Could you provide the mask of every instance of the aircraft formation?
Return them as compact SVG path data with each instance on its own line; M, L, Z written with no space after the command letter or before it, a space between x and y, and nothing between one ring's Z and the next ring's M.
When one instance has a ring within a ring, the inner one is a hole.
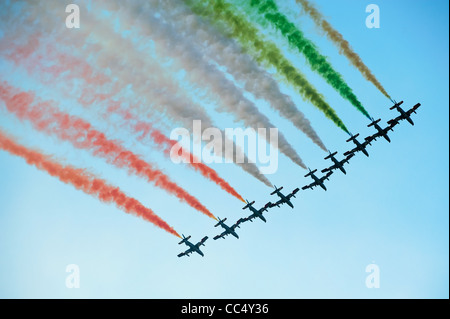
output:
M411 125L415 125L411 118L412 113L416 113L421 104L419 102L406 112L399 106L403 104L403 101L397 102L393 101L394 105L389 110L395 109L401 114L387 122L388 126L383 129L379 124L381 119L375 120L372 117L372 122L367 126L376 128L376 133L365 138L363 143L358 140L359 133L350 137L346 142L353 142L354 148L344 153L345 158L339 160L334 156L338 153L329 151L329 155L324 158L326 160L330 159L333 164L320 172L325 174L319 177L316 175L317 169L310 170L304 177L310 177L313 181L309 184L302 187L301 190L313 189L318 186L326 191L325 181L329 180L329 178L336 170L340 170L343 174L347 174L344 165L349 163L350 159L360 152L369 157L367 146L372 145L371 143L381 137L390 143L391 141L388 134L397 125L404 120L408 121ZM216 240L231 235L238 239L239 237L235 229L240 227L240 225L248 221L253 222L254 219L259 219L266 223L267 221L263 214L271 208L278 207L284 204L294 208L291 198L295 196L299 192L299 188L294 189L292 192L286 195L281 192L283 187L278 188L274 186L275 190L269 195L277 195L279 200L274 203L269 201L264 206L259 209L254 207L255 201L250 202L246 200L246 205L241 209L245 210L248 209L252 213L248 216L240 219L234 224L230 226L225 223L227 218L222 219L218 218L218 222L214 227L222 226L223 232L217 235L212 239ZM198 253L203 257L204 255L200 248L208 238L207 236L201 239L198 243L194 244L189 241L191 236L186 237L182 235L183 239L179 244L186 244L189 248L185 251L179 254L178 257L187 256L193 253Z

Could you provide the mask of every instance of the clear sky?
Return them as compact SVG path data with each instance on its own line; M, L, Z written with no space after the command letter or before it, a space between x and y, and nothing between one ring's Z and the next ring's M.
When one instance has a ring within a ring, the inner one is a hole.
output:
M340 31L393 97L404 102L405 109L421 102L418 114L413 115L415 127L403 121L391 134L392 144L380 139L369 148L370 158L359 154L351 160L346 176L337 171L328 183L328 190L300 191L293 201L295 208L284 207L271 209L266 215L267 223L256 220L242 225L238 232L241 239L211 240L221 230L213 227L214 221L144 181L54 138L39 134L7 112L0 101L0 129L16 136L21 143L41 150L77 167L85 167L114 184L152 209L178 231L197 241L207 234L210 238L202 249L206 256L176 257L188 247L177 245L179 239L142 220L76 190L28 164L22 159L0 150L0 298L448 298L449 284L449 121L449 26L447 1L387 1L315 0L315 4L335 28ZM341 74L372 116L385 122L398 114L388 108L393 104L363 78L300 10L293 0L279 0L280 7L317 45ZM111 137L119 139L148 160L153 159L169 176L199 199L216 215L231 223L244 216L242 203L188 168L173 164L155 151L146 149L137 142L110 130ZM269 30L264 33L275 40L293 62L323 94L352 132L365 136L373 132L366 118L345 101L316 74L310 71L303 58ZM328 148L341 154L351 147L345 141L348 137L290 87L283 84L281 89L289 94L309 119ZM41 99L56 99L63 109L80 112L73 98L64 98L36 78L30 78L22 69L0 57L0 79L26 90L38 91ZM263 100L254 101L274 122L290 141L309 167L323 169L330 163L322 159L327 155L307 139L288 122L276 116ZM276 198L269 195L270 189L232 164L214 164L214 168L247 199L256 201L257 208ZM267 178L285 191L306 185L310 180L302 177L307 173L280 154L278 171ZM380 9L380 29L367 29L365 6L376 3ZM380 288L368 289L365 284L368 264L377 264L380 270ZM65 284L69 263L80 267L80 289L68 289ZM235 127L228 117L211 112L216 122L225 127ZM0 44L9 31L8 24L0 25ZM100 128L107 128L107 124L92 116L91 121ZM1 6L8 7L11 3L5 0ZM167 122L170 130L175 124Z

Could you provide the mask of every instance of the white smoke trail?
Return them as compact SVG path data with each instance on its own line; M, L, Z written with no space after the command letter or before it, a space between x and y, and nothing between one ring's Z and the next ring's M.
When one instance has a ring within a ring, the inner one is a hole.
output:
M218 97L220 102L219 107L215 109L220 112L227 112L233 114L237 120L242 120L247 127L258 128L273 128L275 127L265 115L261 113L255 105L243 95L243 93L233 82L226 78L222 72L214 65L205 60L203 54L196 46L192 46L189 40L185 38L176 31L171 24L165 22L161 19L154 16L154 8L151 1L144 4L140 3L139 8L131 9L129 14L120 14L124 12L117 6L109 7L117 9L116 14L116 18L120 16L120 22L127 26L134 26L136 31L134 34L144 34L149 37L155 42L157 50L160 56L168 56L172 57L177 65L186 71L186 75L192 83L197 83L197 88L208 88L205 94L213 100ZM278 145L272 145L278 148L295 163L300 166L306 168L299 156L283 135L279 132L278 141ZM135 13L141 12L142 18L136 19ZM261 136L269 142L268 136Z
M295 127L304 133L317 145L321 148L326 151L327 149L311 125L309 121L293 102L289 96L281 92L277 82L248 55L242 51L240 46L232 39L225 37L213 27L191 12L189 8L182 3L175 1L170 1L150 0L150 2L160 10L165 21L169 21L179 34L185 38L192 45L201 47L206 57L225 67L228 72L239 82L243 84L246 90L252 93L255 97L265 99L270 103L271 107L278 111L280 115L292 122Z
M83 48L80 54L90 58L91 65L100 70L109 69L115 80L120 82L123 88L131 84L134 94L144 101L136 112L140 115L150 116L151 110L156 108L167 115L172 120L180 123L192 131L193 120L202 120L202 127L214 127L213 122L203 108L191 101L187 93L169 76L167 71L155 60L149 55L144 55L135 50L132 42L113 31L112 27L107 25L94 15L85 14L83 18L83 28L78 29L68 38L65 32L53 32L52 38L60 44L71 48L77 53ZM61 21L58 14L64 12L65 4L55 0L49 0L44 3L31 1L28 7L28 20L38 25L41 30L62 30L56 27ZM243 153L241 149L236 146L236 152L231 160L247 172L268 186L273 186L266 177L261 174L257 166L253 163L248 163L246 156L244 163L236 163L236 156ZM225 152L221 152L222 157L229 154ZM218 141L223 148L225 142ZM214 147L214 150L218 150L222 147Z

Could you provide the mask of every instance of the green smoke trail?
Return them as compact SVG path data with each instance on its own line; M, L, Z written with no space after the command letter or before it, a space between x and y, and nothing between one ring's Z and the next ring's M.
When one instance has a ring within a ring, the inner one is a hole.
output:
M280 13L276 4L273 0L252 0L249 2L242 2L242 4L250 4L250 6L256 8L259 14L257 18L261 23L261 16L274 27L288 40L289 44L303 54L313 70L322 76L341 96L346 99L362 113L371 120L371 118L369 114L344 80L341 74L338 73L327 60L327 58L320 53L313 42L305 37L304 33L292 24L284 14Z
M274 66L281 75L299 91L303 98L309 101L320 110L341 129L348 133L348 130L336 113L325 101L323 96L310 84L303 74L294 67L291 64L273 42L265 41L263 37L255 27L231 5L221 0L184 0L194 13L200 16L207 18L211 23L216 24L219 29L224 32L227 36L232 37L239 41L243 48L249 53L261 64L266 64Z

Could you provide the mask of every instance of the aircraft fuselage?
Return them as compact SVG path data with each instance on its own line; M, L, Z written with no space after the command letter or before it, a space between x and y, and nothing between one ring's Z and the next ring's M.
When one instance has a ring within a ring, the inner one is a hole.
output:
M407 120L411 125L414 125L414 123L411 118L401 107L397 107L397 109L400 113L402 118Z
M365 148L358 140L355 139L353 140L355 145L357 146L357 150L361 151L362 153L368 157L369 157L369 155Z
M340 169L342 173L343 172L345 175L346 173L346 172L344 168L342 163L337 160L333 155L331 158L335 165L335 167Z
M285 195L280 192L277 192L277 195L287 204L292 208L294 208L293 204L292 203Z
M188 247L192 249L192 252L196 252L202 256L204 256L203 252L195 245L188 241L185 241L185 243Z
M323 189L326 191L327 190L323 182L313 174L311 174L311 176L317 185L318 185Z
M374 125L377 130L381 136L383 136L388 142L392 142L391 141L389 137L385 131L377 124Z
M266 219L265 218L260 211L259 211L252 206L249 206L249 208L255 216L259 217L259 218L265 222L266 222Z
M238 239L239 239L239 237L235 231L230 227L227 225L223 223L221 223L221 225L228 233L232 235Z

